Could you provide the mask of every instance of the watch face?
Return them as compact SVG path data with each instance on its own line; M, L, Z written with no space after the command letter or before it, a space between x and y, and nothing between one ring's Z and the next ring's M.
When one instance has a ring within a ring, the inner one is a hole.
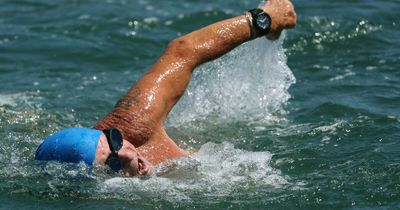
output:
M263 13L259 13L261 14L258 14L256 21L258 26L263 29L265 30L269 28L271 23L270 24L270 20L267 15L268 14Z

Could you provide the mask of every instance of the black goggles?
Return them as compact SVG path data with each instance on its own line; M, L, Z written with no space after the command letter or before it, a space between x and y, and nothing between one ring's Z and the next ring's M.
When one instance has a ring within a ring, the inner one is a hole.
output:
M117 172L122 169L121 165L121 162L118 155L118 151L122 148L123 144L123 138L121 133L118 129L114 128L104 129L103 132L107 139L108 144L111 151L111 153L104 163L109 166L110 166L111 169Z

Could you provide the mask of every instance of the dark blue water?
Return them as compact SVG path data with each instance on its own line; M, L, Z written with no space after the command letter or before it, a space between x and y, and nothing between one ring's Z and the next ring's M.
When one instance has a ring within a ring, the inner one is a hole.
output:
M229 54L196 70L188 91L169 117L167 125L168 132L182 147L199 151L191 157L173 161L167 165L158 166L156 175L148 179L128 178L108 173L105 168L88 168L84 165L72 165L55 163L41 164L33 161L34 152L44 137L64 127L81 126L90 127L110 110L118 99L147 69L161 54L170 40L213 22L241 14L259 3L251 1L225 1L203 2L196 1L112 0L58 0L0 0L0 164L0 208L5 209L125 209L158 209L181 208L216 209L400 209L400 74L400 31L400 2L396 0L386 1L294 1L298 15L298 26L293 30L287 31L279 41L271 43L262 38L243 45Z

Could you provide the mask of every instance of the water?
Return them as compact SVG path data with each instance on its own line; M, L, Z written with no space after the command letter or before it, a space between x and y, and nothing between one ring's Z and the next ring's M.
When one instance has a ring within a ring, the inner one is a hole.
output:
M162 52L169 40L210 23L239 14L259 3L248 1L231 1L197 2L193 1L115 0L94 1L0 0L0 133L2 137L0 148L0 209L52 209L56 208L113 209L159 209L182 208L219 209L280 209L285 208L308 209L400 209L400 145L399 141L400 115L400 72L399 16L400 2L395 0L382 2L372 1L294 1L298 14L298 26L274 43L261 39L241 46L228 55L197 69L189 88L183 99L174 109L167 122L168 133L183 147L198 150L192 157L172 161L157 167L155 176L146 179L130 178L109 174L105 168L88 168L84 165L74 165L51 163L44 165L33 161L34 153L42 138L63 127L82 126L89 127L110 110L121 95L140 77Z

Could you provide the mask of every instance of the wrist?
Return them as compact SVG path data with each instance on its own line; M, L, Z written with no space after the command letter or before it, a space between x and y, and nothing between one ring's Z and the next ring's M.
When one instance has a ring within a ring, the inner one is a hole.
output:
M248 24L248 26L250 30L250 39L253 39L258 37L257 33L254 28L253 25L253 20L250 12L246 11L245 13L244 11L244 15Z
M258 8L245 12L245 15L249 25L251 32L251 38L253 39L261 36L265 36L268 35L271 29L271 18L269 14L263 10Z

